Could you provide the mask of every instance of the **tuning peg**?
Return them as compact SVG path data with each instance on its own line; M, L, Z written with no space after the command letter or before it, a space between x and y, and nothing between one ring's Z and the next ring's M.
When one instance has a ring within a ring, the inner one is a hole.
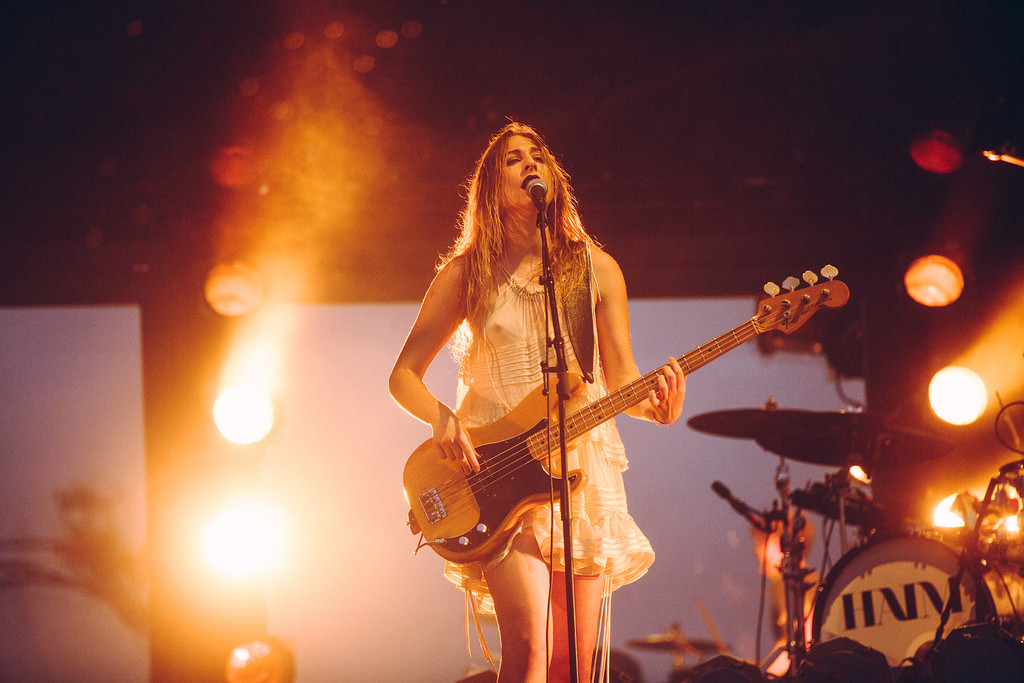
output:
M828 280L832 280L839 272L837 268L831 265L827 265L821 269L821 275L827 278Z
M793 276L789 276L783 281L782 286L790 292L794 291L799 284L799 280Z
M764 285L763 289L771 298L779 294L781 290L779 286L773 282L768 282Z
M802 275L803 280L809 285L813 286L817 282L819 278L813 271L807 270Z

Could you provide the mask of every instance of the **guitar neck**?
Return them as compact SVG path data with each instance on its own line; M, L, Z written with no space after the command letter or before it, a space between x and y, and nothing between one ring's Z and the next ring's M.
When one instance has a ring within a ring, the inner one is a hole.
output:
M660 368L648 373L567 417L565 421L566 427L566 440L571 441L628 409L647 399L651 390L657 390ZM751 319L676 359L687 376L758 335L760 331ZM553 439L557 438L557 426L551 429Z

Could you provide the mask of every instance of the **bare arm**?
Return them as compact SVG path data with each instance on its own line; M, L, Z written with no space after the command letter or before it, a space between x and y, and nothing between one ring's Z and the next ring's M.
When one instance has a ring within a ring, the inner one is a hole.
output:
M593 253L594 266L600 294L596 318L602 364L609 389L615 390L638 378L640 374L636 366L631 346L626 286L619 266L611 256L596 248ZM626 411L631 416L667 424L674 422L680 417L685 396L685 376L675 359L670 358L669 363L662 368L658 390L650 392L648 399Z
M399 355L389 378L389 391L396 402L411 415L431 426L433 440L447 458L467 464L475 470L479 470L479 463L469 438L452 409L434 396L423 382L423 377L432 362L465 318L463 275L464 271L462 259L456 259L445 266L435 277L425 295L416 319Z

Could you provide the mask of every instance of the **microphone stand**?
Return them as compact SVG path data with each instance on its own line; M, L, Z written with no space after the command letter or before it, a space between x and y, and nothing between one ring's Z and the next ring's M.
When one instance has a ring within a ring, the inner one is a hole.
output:
M542 245L542 272L540 280L546 291L549 310L552 322L553 338L548 340L548 345L555 349L555 367L551 368L547 361L542 362L542 373L555 373L557 378L556 387L558 414L558 430L561 473L560 504L564 549L566 607L570 673L570 682L578 682L578 670L575 613L573 557L573 548L571 528L571 492L569 488L566 435L565 431L566 403L570 397L567 362L559 317L547 237L545 214L546 206L543 201L538 201L537 226L540 232ZM550 418L549 414L549 436L550 432Z

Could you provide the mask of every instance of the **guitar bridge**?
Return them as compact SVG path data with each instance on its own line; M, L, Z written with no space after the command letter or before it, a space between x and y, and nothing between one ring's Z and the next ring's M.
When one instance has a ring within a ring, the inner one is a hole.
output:
M418 500L430 524L436 524L442 520L447 516L447 512L436 489L432 488L419 495Z

